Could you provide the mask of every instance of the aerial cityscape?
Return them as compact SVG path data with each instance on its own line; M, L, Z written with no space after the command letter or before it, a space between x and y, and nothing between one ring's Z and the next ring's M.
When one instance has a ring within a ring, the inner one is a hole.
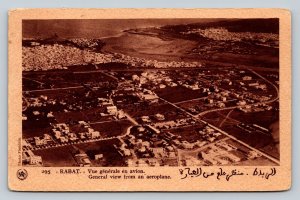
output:
M29 166L62 167L72 166L89 167L93 166L112 167L208 166L268 166L280 164L279 137L279 19L273 19L100 19L94 20L23 20L22 65L22 164Z

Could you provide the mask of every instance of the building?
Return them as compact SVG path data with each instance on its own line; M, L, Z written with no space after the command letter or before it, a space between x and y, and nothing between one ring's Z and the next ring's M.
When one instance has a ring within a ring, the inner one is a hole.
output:
M159 113L158 113L154 115L155 119L159 120L160 121L165 120L165 119L164 115L163 115Z
M127 162L128 167L136 167L137 165L135 161L131 159L128 159Z
M242 80L247 81L252 80L252 77L250 76L244 76L242 79Z
M117 107L115 106L107 106L106 109L108 114L112 115L116 115L117 113Z
M160 84L159 87L161 89L166 88L166 85L162 84Z
M246 105L246 101L242 100L243 101L240 101L236 104L239 106L245 106Z
M85 153L81 151L78 152L78 153L74 155L74 158L78 165L78 166L83 167L89 167L91 166L91 162L86 153Z
M192 149L194 146L195 145L186 141L183 141L182 143L182 147L185 149Z
M252 87L259 86L259 83L257 82L253 82L255 83L249 83L248 86Z
M42 139L39 137L34 137L34 142L36 146L44 145L47 144L47 141L43 139Z
M37 166L42 166L42 157L40 156L35 155L31 150L26 150L28 151L23 151L22 156L22 160L23 164L25 164Z
M248 159L255 159L262 156L260 155L262 154L257 153L259 152L253 151L249 151L248 156L247 154Z
M101 160L103 158L103 154L96 154L95 156L95 160Z
M92 131L91 133L91 137L92 139L99 138L101 136L99 131Z
M142 116L141 119L142 122L146 123L150 123L151 121L149 117L150 116Z
M61 136L63 137L59 137L60 142L63 143L67 143L69 141L68 138Z
M219 108L224 108L225 106L226 105L222 102L218 102L217 105Z
M126 118L125 112L122 110L121 109L118 113L117 117L119 118L117 119L122 119Z
M210 104L212 104L214 102L213 99L206 99L206 102Z
M156 134L159 134L160 132L158 129L150 125L147 125L147 126L150 130L152 132Z

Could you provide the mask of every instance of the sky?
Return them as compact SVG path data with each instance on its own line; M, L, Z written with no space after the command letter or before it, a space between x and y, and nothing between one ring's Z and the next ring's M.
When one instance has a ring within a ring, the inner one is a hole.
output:
M52 36L56 34L61 37L66 38L76 38L80 37L87 38L96 38L109 37L118 34L122 31L127 29L148 27L155 26L160 26L178 24L186 24L191 23L202 22L217 21L214 19L85 19L83 20L66 19L54 20L23 20L23 38L33 38L37 37L42 38L47 38Z

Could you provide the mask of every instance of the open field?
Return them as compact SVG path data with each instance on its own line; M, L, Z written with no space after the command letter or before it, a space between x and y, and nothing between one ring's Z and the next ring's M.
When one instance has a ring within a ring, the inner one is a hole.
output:
M97 122L111 120L113 119L112 116L102 116L99 114L105 112L105 108L98 107L98 108L85 109L85 110L80 111L62 112L55 112L54 115L58 123L66 123L72 121L80 121L93 122Z
M113 145L117 145L117 147L120 143L121 142L117 139L113 139L111 140L101 141L76 145L78 148L86 152L86 153L90 158L91 161L94 166L126 166L124 158L120 155L114 147ZM103 154L103 159L100 161L95 161L93 157L97 154Z
M42 72L27 72L23 74L23 91L32 90L50 89L55 88L62 88L75 87L82 86L83 83L94 83L113 82L114 80L110 77L100 72L96 73L75 73L72 71L64 70L66 71L62 71L52 70L54 71Z
M164 121L168 121L185 118L187 117L187 115L183 113L183 112L169 104L151 104L149 105L144 105L138 106L136 105L132 106L128 106L124 108L125 111L133 117L138 120L140 117L145 116L149 116L150 118L153 122ZM155 114L160 114L164 115L165 120L159 120L155 119L154 115L157 115Z
M198 90L193 90L183 87L179 86L177 87L167 87L163 89L160 89L156 90L156 93L162 98L173 103L179 102L183 101L198 98L206 96Z
M37 123L27 124L25 125L25 124L23 121L23 129L22 136L25 140L26 138L39 137L44 135L42 134L49 134L51 131L52 127L48 124L42 127L37 127ZM27 126L25 128L24 125ZM32 125L34 124L35 126Z
M91 124L91 126L94 130L99 131L101 136L105 138L109 137L113 137L122 135L126 133L126 130L133 124L128 120L123 120L121 121L114 121L101 123L97 123Z
M184 140L189 141L187 142L193 143L197 141L198 140L202 140L201 136L200 138L199 130L201 130L206 126L203 124L197 124L189 126L181 127L170 129L164 130L174 134L175 135L181 136L181 139Z
M43 159L43 166L48 167L57 167L72 166L76 166L77 163L76 162L73 157L72 153L74 150L75 149L71 146L66 146L62 147L59 147L48 149L32 151L34 152L34 154L41 156Z
M203 116L204 120L222 129L228 133L254 147L259 149L264 152L276 158L279 158L279 154L278 149L275 148L272 137L277 134L278 136L278 125L276 126L274 125L278 124L279 113L275 111L269 111L250 113L244 113L238 110L234 110L226 117L229 111L212 112ZM254 132L250 134L247 133L243 130L237 127L236 125L241 123L250 124L256 124L262 127L266 128L270 130L270 135L265 135L258 132Z
M73 146L71 145L62 147L58 147L47 149L33 151L37 155L42 156L43 160L43 166L48 167L57 167L74 166L78 166L74 158L76 151L80 150L86 152L92 162L92 165L97 166L119 166L124 165L124 161L113 146L114 144L118 145L120 140L114 139L113 140L93 142L89 143L79 144ZM103 158L101 162L94 161L94 154L103 154Z

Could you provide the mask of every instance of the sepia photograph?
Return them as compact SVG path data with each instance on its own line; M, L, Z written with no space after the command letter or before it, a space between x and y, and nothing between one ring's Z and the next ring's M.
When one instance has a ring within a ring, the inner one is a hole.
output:
M11 11L9 37L9 162L11 187L23 190L87 191L184 191L237 190L241 191L286 189L290 187L291 126L290 109L290 14L284 10L268 9L223 9L89 9L27 9ZM47 181L59 181L58 185L46 185ZM122 182L122 187L116 186Z
M270 165L279 164L280 156L278 148L280 144L279 135L279 19L225 19L105 19L22 20L22 31L22 164L32 166L116 166L142 167L177 166L246 165Z

